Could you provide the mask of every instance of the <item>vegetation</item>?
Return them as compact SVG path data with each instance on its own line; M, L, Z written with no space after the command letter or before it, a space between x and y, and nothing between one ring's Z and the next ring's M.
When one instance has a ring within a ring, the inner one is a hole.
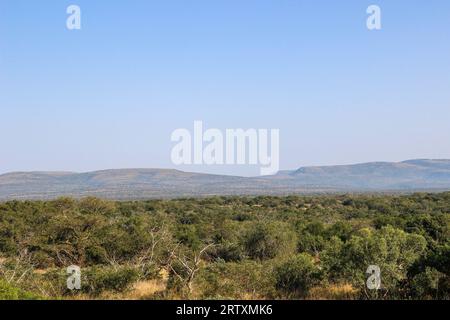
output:
M81 199L61 198L51 201L12 201L0 203L0 299L174 299L178 298L201 299L450 299L450 193L436 194L417 194L401 196L371 195L260 197L217 197L202 199L159 200L115 202L92 198ZM78 265L82 273L80 290L68 290L67 285L67 266ZM366 272L370 265L377 265L382 273L380 290L368 290L366 283L369 276Z

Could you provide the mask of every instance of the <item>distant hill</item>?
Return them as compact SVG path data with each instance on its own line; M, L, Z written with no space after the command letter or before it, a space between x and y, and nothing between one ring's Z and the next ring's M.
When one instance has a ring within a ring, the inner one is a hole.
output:
M305 185L326 185L326 186L340 189L385 190L396 190L429 189L442 188L446 189L450 187L450 160L411 160L397 163L383 162L376 162L350 165L311 167L305 167L283 175L290 179L295 180Z
M244 177L191 173L167 169L129 169L107 170L84 173L64 172L17 172L0 175L0 200L17 199L48 199L65 195L77 197L94 196L116 199L134 199L203 196L218 195L244 195L312 193L359 192L397 192L450 190L450 160L410 160L397 163L377 162L349 165L305 167L292 171L283 171L273 176L248 178Z

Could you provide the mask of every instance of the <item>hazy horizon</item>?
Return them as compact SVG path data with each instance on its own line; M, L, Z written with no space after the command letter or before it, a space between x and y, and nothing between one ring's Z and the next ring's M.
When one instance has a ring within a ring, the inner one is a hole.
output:
M178 128L192 129L195 120L202 120L207 128L255 128L280 129L280 170L292 170L303 166L340 165L379 161L400 162L409 159L450 159L450 1L430 1L425 5L412 1L354 0L342 2L318 1L242 1L170 0L162 2L136 1L103 3L84 0L68 1L43 1L5 0L0 2L0 111L2 122L0 129L0 173L23 171L66 171L83 172L119 168L168 168L186 171L245 176L257 176L258 166L175 166L171 161L171 133ZM367 7L372 4L380 5L382 12L382 30L370 31L366 28ZM66 9L71 3L81 7L81 30L66 30Z
M8 174L21 173L54 173L81 174L95 172L109 171L132 170L176 170L184 172L192 173L209 174L213 174L230 176L242 176L237 174L220 174L214 171L214 169L202 171L200 170L183 170L178 167L173 168L153 167L122 167L120 168L103 168L95 170L83 171L63 170L65 171L57 170L43 170L21 171L0 172L0 175ZM373 164L377 163L396 164L404 163L410 161L450 161L450 159L409 159L401 161L396 162L380 161L376 161L357 163L338 164L322 165L314 165L300 166L293 168L281 168L278 173L285 172L295 171L301 168L316 167L332 167L351 166ZM244 177L258 177L261 175L241 175Z

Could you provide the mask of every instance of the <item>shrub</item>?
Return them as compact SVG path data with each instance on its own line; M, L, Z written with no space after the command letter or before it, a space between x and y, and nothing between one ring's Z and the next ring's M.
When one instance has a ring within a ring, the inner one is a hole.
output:
M316 285L319 280L319 270L315 265L311 256L305 253L301 253L291 258L279 266L274 270L276 282L276 288L282 292L282 294L288 297L306 297L309 291L309 289Z
M352 236L350 240L344 243L337 237L333 237L327 247L321 255L321 259L324 271L331 280L335 280L339 279L347 281L355 286L355 288L365 288L367 275L366 271L369 265L378 265L381 270L381 285L383 290L389 291L391 295L400 294L403 288L401 284L407 277L408 270L421 256L425 252L426 246L426 241L421 235L409 234L401 230L388 226L376 231L365 229L360 230L358 235Z
M43 298L39 296L30 292L25 291L12 285L8 283L4 280L0 279L0 300L38 300Z
M415 298L430 299L440 299L445 298L441 296L441 295L445 280L447 280L445 274L440 272L435 269L427 267L425 271L416 275L413 279L411 284L413 293Z
M120 292L128 290L139 278L139 274L136 269L128 267L118 267L117 269L109 267L94 267L83 273L82 291L86 293L97 295L105 291L109 291Z
M253 259L261 260L270 259L280 256L286 256L295 252L296 251L297 239L296 235L286 223L278 222L272 222L270 223L258 223L249 230L245 236L244 243L247 255Z
M206 299L253 299L270 298L274 296L274 283L272 273L272 265L266 262L264 263L248 260L237 263L233 262L226 263L222 262L214 263L202 270L199 276L198 285L202 292L201 298Z

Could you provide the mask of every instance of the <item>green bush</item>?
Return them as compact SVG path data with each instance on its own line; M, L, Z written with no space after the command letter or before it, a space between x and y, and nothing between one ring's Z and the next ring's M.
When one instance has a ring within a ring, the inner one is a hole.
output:
M245 236L244 245L248 256L253 259L258 260L272 259L278 256L286 256L295 252L297 244L297 236L288 225L282 222L272 222L270 223L259 223L252 225L250 229Z
M12 285L8 283L4 280L0 279L0 300L39 300L43 298L38 295L34 294L30 292L25 291Z
M401 230L388 226L378 230L362 229L345 243L335 236L329 243L321 255L321 259L324 271L328 276L330 280L335 280L342 279L352 284L356 287L365 289L367 275L366 272L369 265L377 265L381 270L381 284L384 292L388 291L392 295L400 295L403 289L401 283L407 279L408 269L422 256L426 249L426 241L421 235L409 234Z
M274 296L274 283L272 273L272 266L267 262L262 263L254 261L248 260L237 263L235 262L219 262L211 264L201 271L199 277L198 286L201 288L202 294L201 298L206 299L255 299L270 298Z
M315 265L311 256L305 253L301 253L289 259L274 270L276 284L276 288L282 292L286 297L295 297L299 298L306 297L310 288L317 284L320 279L319 270Z
M118 267L117 269L110 267L94 267L87 270L82 273L82 291L89 294L97 295L105 291L122 292L128 290L139 278L139 274L136 269L128 267Z

